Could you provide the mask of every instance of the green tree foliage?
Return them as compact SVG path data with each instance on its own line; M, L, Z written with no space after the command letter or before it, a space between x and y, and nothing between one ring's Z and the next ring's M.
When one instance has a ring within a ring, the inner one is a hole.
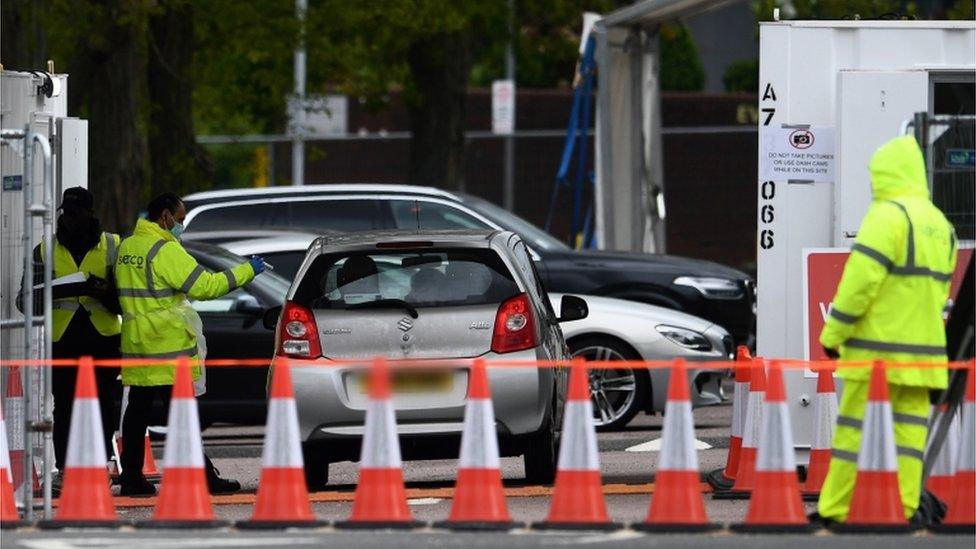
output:
M662 24L659 35L660 43L660 69L661 89L669 91L699 91L703 89L705 80L705 73L693 37L685 24Z
M582 14L587 11L605 14L615 9L620 2L612 0L516 0L514 17L515 39L516 78L518 86L528 88L569 87L572 82L579 53L582 27ZM494 80L505 76L506 33L502 32L496 40L490 41L483 55L474 62L470 81L472 85L486 87ZM501 0L495 0L497 4L505 5Z
M742 92L757 93L759 76L759 64L757 59L747 59L733 62L726 70L723 76L723 81L724 87L727 92Z

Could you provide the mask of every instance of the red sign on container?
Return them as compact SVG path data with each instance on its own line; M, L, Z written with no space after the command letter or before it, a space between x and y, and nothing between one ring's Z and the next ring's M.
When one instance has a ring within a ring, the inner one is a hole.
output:
M830 310L831 303L840 281L847 258L850 252L846 249L836 248L804 250L804 288L805 359L810 360L828 360L819 342L820 335ZM959 290L966 268L974 253L974 248L959 249L957 264L951 283L950 297L954 300Z

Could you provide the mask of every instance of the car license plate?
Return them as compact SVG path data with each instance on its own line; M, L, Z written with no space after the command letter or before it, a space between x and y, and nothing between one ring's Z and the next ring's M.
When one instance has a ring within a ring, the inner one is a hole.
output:
M450 392L453 388L454 382L453 371L393 371L391 375L392 390L396 393ZM358 384L360 393L366 394L370 391L370 380L368 375L360 375Z

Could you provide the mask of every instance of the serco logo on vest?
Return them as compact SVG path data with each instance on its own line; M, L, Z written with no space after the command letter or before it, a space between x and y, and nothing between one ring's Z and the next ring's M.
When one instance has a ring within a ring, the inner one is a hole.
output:
M130 255L120 255L116 264L121 265L132 265L138 268L142 268L145 260L144 256Z

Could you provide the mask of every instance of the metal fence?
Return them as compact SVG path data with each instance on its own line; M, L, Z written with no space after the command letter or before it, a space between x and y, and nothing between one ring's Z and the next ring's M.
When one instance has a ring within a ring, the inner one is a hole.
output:
M954 226L959 240L976 241L976 162L976 118L972 115L931 115L924 113L917 113L911 125L918 142L923 145L929 186L933 202L939 207Z

